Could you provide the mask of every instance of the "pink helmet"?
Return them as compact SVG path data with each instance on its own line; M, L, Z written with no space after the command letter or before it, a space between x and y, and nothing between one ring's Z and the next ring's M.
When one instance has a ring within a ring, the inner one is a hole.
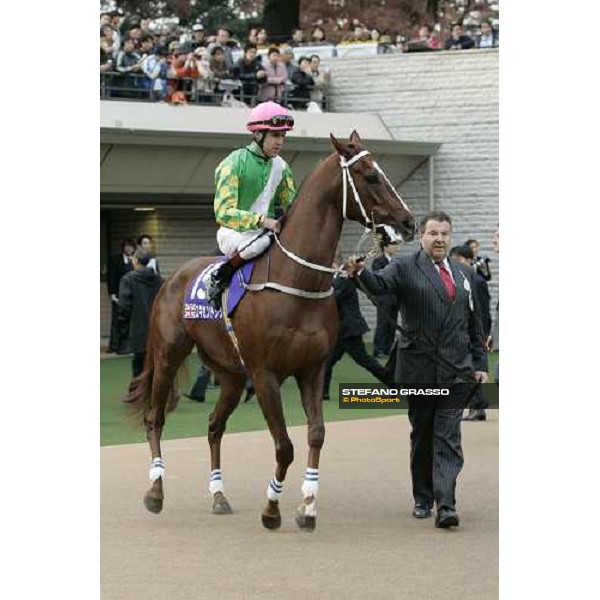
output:
M257 105L251 112L246 125L247 129L252 132L261 131L288 131L293 130L294 123L294 119L291 113L284 107L272 101L268 101Z

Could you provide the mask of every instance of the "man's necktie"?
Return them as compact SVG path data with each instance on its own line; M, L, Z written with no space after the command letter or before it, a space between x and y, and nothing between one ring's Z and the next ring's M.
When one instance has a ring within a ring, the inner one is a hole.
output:
M456 288L451 276L443 262L438 263L440 276L450 298L453 302L456 294Z

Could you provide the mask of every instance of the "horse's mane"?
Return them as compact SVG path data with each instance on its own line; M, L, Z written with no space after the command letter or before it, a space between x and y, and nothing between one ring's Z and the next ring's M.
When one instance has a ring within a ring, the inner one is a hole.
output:
M288 219L292 216L295 209L298 204L298 200L306 185L312 178L316 176L319 169L330 157L337 153L332 153L326 157L318 164L316 168L312 171L304 178L299 187L294 200L285 210L280 218L281 227L282 231Z

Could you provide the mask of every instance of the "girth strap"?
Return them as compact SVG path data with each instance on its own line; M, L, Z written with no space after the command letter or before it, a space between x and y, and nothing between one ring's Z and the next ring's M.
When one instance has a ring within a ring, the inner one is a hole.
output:
M245 288L250 291L255 292L261 291L265 289L273 289L290 295L310 299L323 299L331 296L334 292L333 287L328 290L320 292L313 292L290 287L274 282L266 282L259 284L244 284Z

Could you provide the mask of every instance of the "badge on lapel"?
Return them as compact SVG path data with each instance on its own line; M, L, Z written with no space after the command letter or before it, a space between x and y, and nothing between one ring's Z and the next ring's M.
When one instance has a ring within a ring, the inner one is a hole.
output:
M474 309L473 300L471 286L469 281L461 271L461 275L463 276L463 286L465 290L468 294L469 300L469 307L470 309L472 313Z

